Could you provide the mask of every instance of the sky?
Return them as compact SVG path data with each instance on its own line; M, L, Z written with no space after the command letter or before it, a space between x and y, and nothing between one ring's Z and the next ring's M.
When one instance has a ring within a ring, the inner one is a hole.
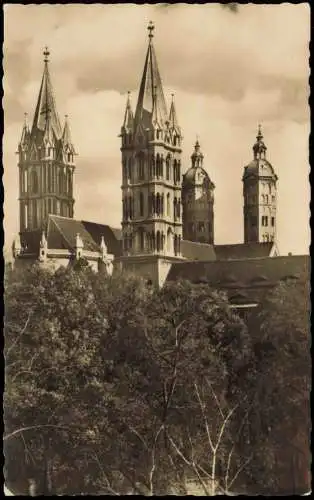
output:
M31 126L43 70L43 48L47 45L50 51L50 71L60 119L69 114L73 142L78 153L75 177L75 218L94 221L120 228L122 216L120 130L123 121L127 91L131 91L132 104L135 109L148 41L147 26L150 19L155 23L154 43L168 107L174 92L179 123L183 132L182 171L188 170L197 135L204 155L204 166L215 185L215 244L243 242L243 216L242 177L244 168L253 158L252 148L260 122L262 126L268 157L278 176L277 241L281 255L307 253L310 242L309 213L310 192L309 179L309 135L310 131L309 80L310 9L308 4L255 5L251 4L226 6L212 3L203 5L176 4L138 5L131 4L5 5L4 36L4 111L5 129L3 143L4 182L5 196L4 211L5 245L9 249L19 226L17 148L26 111Z

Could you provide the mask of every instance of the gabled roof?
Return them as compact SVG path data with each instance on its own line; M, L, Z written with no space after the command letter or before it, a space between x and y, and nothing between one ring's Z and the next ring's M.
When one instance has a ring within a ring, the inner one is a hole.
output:
M262 258L256 259L234 260L203 262L192 262L174 263L171 268L167 277L167 281L176 281L180 279L185 279L195 283L207 283L211 287L226 291L230 299L236 303L239 301L244 304L246 294L249 303L255 302L259 302L266 293L281 280L291 279L291 275L298 279L305 280L309 279L310 267L310 257L306 255L299 256L289 256Z
M181 250L182 256L188 259L193 261L197 260L204 261L209 261L216 260L216 254L215 256L214 246L209 244L195 242L186 240L182 240L181 245Z
M242 244L220 245L214 245L214 249L216 256L217 260L226 260L249 259L256 258L269 257L272 253L275 244L272 241L267 243L250 243Z
M81 221L70 218L53 215L49 215L47 240L49 249L57 249L66 248L72 251L75 249L76 235L79 234L83 242L84 249L90 251L99 252L100 250L101 237L104 236L104 241L107 247L108 253L114 254L115 257L121 255L121 231L117 229L113 229L109 226L88 221Z
M72 251L76 248L76 235L79 234L83 242L85 250L99 252L100 239L97 245L89 233L85 228L82 222L74 219L53 215L49 215L48 232L47 236L48 248L55 249L66 248Z

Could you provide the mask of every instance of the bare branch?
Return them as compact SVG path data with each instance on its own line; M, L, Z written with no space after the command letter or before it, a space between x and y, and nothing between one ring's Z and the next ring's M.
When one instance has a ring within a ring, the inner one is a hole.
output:
M252 459L253 458L253 454L251 454L248 458L239 468L235 474L231 481L228 485L227 492L232 486L232 485L235 481L240 473L248 464Z
M225 418L220 430L215 448L215 452L218 448L223 435L225 429L227 424L235 410L239 407L239 404L238 404L235 406L230 410Z
M136 429L130 426L128 426L131 432L135 434L140 440L143 444L148 451L148 446L145 440L144 439Z
M198 389L197 385L198 384L194 383L194 386L197 397L201 410L205 425L207 435L209 444L212 452L214 453L215 449L211 438L210 433L208 422L204 409L204 404L201 399Z
M205 380L207 384L211 390L212 393L214 397L216 403L218 407L220 413L223 419L225 419L225 417L220 404L215 391L214 390L211 383L208 380L206 376Z
M30 311L28 315L27 319L20 333L16 339L7 350L5 354L5 356L8 356L12 350L16 345L25 332L28 326L32 313L32 311Z
M66 430L70 430L70 428L68 427L61 426L50 424L38 424L38 425L23 427L16 430L10 433L3 437L3 440L7 440L17 435L26 431L44 428L52 428Z

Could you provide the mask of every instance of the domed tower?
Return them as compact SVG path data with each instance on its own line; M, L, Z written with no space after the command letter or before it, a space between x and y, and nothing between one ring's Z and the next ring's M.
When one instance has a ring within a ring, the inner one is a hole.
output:
M214 185L209 176L203 167L203 162L204 156L200 149L200 145L197 139L194 151L191 157L192 166L183 176L182 194L183 216L183 240L213 244L214 242Z
M47 47L44 52L44 70L31 131L25 119L21 139L18 146L19 190L20 218L20 232L21 248L37 251L39 246L42 233L46 226L49 214L59 215L72 218L74 201L73 196L73 176L75 168L74 158L76 154L72 143L69 124L66 118L63 129L61 126L54 98L49 69L49 52Z
M255 144L253 146L253 159L250 164L245 167L243 177L244 217L244 243L259 242L259 243L276 241L276 216L277 194L277 182L278 178L271 164L266 158L266 154L267 148L263 140L260 124L259 126Z

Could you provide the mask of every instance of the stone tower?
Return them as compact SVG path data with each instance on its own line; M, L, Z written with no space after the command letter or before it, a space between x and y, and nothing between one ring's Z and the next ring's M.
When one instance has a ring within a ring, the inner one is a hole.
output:
M153 43L153 31L154 27L151 22L149 26L149 43L138 98L135 115L133 115L129 96L128 96L123 126L121 130L123 218L122 222L123 240L123 251L125 256L156 255L179 256L181 251L182 229L181 190L181 143L182 137L176 114L175 104L173 99L168 113Z
M200 145L197 139L194 151L191 157L191 167L183 176L182 196L183 214L183 239L191 241L212 244L214 243L214 189L215 187L209 176L203 167L203 162L204 156L200 149Z
M23 127L21 139L18 146L19 190L20 220L20 240L22 248L33 248L38 247L47 222L48 214L58 215L72 218L74 201L73 196L73 175L75 167L74 161L75 151L72 142L67 116L62 130L56 107L49 70L49 52L47 47L44 52L44 70L32 126L30 131L26 119Z
M259 242L276 242L276 227L277 181L278 179L273 167L266 158L266 153L267 149L263 140L263 136L261 130L261 126L259 126L256 141L253 147L253 159L249 165L244 168L243 180L244 212L244 243Z

